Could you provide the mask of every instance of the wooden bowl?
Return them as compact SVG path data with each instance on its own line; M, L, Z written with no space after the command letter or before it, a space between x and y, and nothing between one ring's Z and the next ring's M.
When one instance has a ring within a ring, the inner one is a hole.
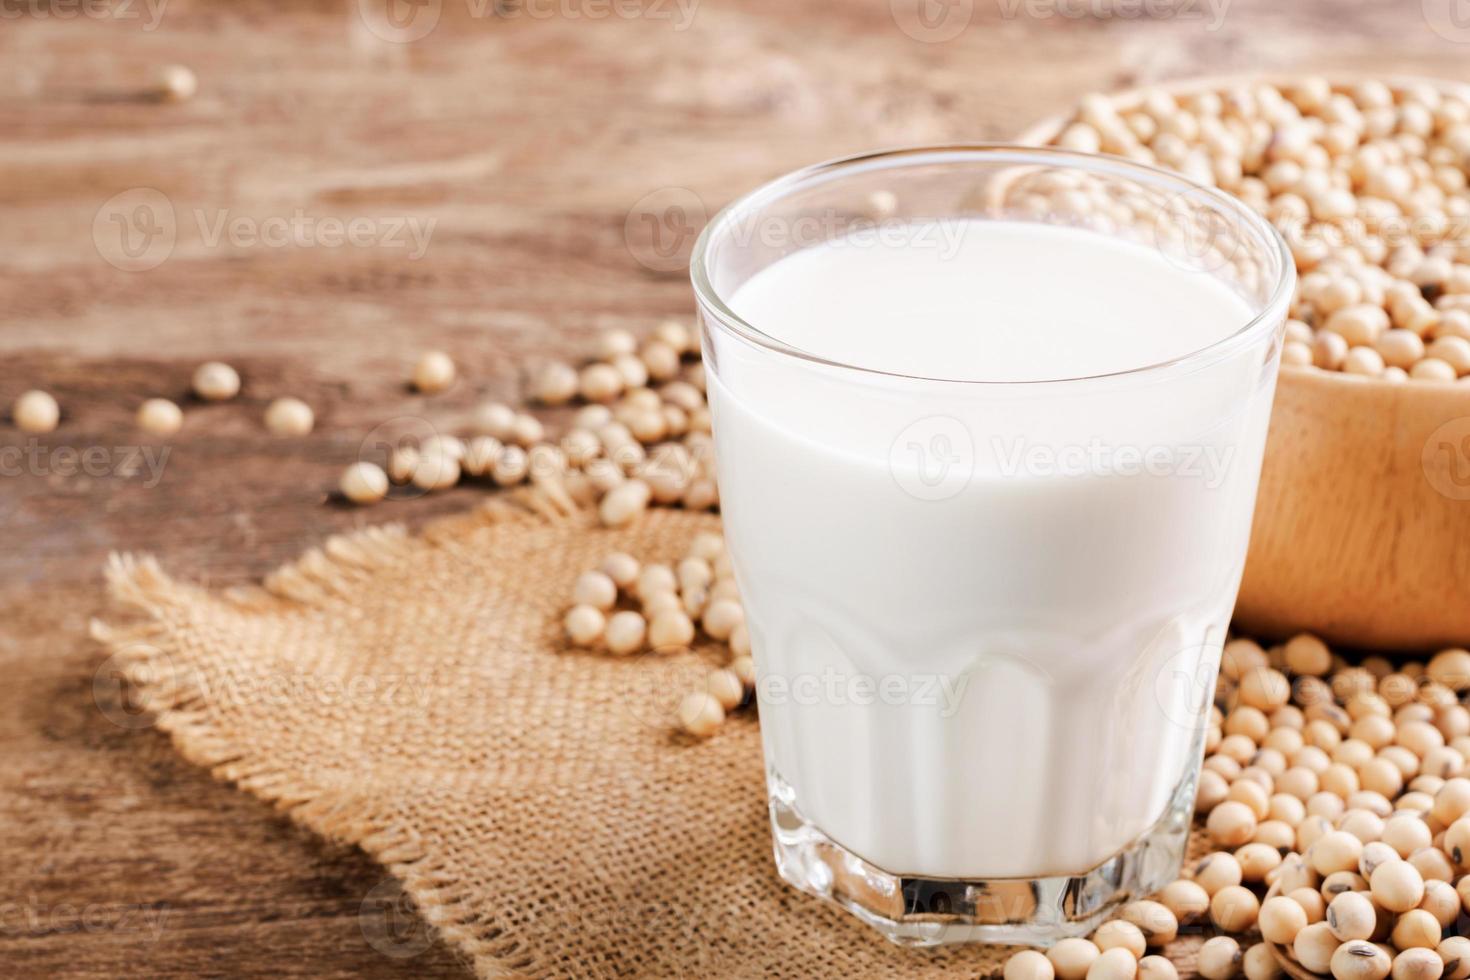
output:
M1246 567L1234 619L1240 629L1272 639L1308 630L1335 644L1363 648L1425 651L1470 644L1470 384L1413 381L1399 384L1310 368L1284 367L1278 383ZM1177 95L1248 83L1282 84L1283 78L1209 78L1161 87ZM1021 135L1021 143L1044 145L1057 138L1070 117L1047 118ZM1470 98L1470 87L1448 82L1400 78L1383 80L1392 88L1424 83ZM1112 96L1116 100L1143 99L1143 89ZM1335 89L1345 89L1352 80L1334 82Z

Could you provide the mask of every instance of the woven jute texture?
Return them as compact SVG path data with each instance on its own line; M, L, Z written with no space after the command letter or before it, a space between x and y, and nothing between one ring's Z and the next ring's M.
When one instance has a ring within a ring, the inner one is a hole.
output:
M738 713L709 741L697 742L672 731L673 704L721 657L716 649L623 658L566 649L559 622L575 577L616 549L650 560L678 560L697 531L719 528L715 516L656 508L632 528L611 530L527 495L440 522L414 537L391 525L333 539L250 589L214 593L170 579L150 558L116 557L107 568L111 593L142 616L95 630L183 756L280 807L320 835L356 844L396 875L422 914L481 976L842 977L997 976L1007 950L975 946L927 951L896 948L845 913L797 893L778 880L771 854L758 726L751 708ZM1187 975L1195 940L1171 950Z

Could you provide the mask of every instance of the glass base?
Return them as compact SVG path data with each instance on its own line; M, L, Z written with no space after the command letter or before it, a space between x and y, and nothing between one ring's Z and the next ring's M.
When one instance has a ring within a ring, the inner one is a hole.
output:
M1088 935L1121 904L1156 892L1177 878L1188 843L1198 769L1195 764L1177 786L1161 819L1142 836L1095 868L1082 874L1052 877L967 880L909 877L886 872L840 846L800 813L793 789L774 771L768 770L769 805L777 867L782 878L797 889L843 907L898 945L919 947L966 942L1048 946L1064 938Z

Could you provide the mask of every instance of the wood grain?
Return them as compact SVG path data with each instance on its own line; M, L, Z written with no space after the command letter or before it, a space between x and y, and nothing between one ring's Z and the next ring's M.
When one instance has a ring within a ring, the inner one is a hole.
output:
M1439 650L1470 638L1470 605L1464 601L1470 577L1470 549L1463 544L1470 529L1470 469L1464 464L1470 442L1470 391L1463 385L1398 385L1376 383L1340 373L1288 369L1278 383L1248 560L1234 619L1244 629L1264 637L1287 637L1305 628L1331 642L1394 651Z
M0 530L0 852L0 960L9 976L458 976L464 969L441 944L422 945L378 887L384 876L361 855L311 838L263 805L182 762L158 733L116 725L120 697L85 630L90 616L106 614L97 571L109 550L155 550L176 573L217 584L245 582L330 533L370 520L420 521L471 502L469 489L355 512L327 499L336 473L380 422L408 416L451 428L481 396L515 397L526 363L579 351L599 325L643 327L691 308L677 260L688 230L743 188L795 166L876 146L1005 136L1093 90L1206 72L1336 70L1470 77L1465 48L1430 30L1416 5L1230 2L1216 30L1201 16L1044 16L1047 4L956 1L964 29L940 44L913 38L914 4L704 0L687 23L652 16L592 18L596 0L541 2L478 18L469 0L443 0L436 29L413 43L385 42L368 28L357 1L167 0L155 25L143 0L105 19L64 0L0 5L0 404L32 386L52 390L64 408L62 428L37 441L0 427ZM245 397L227 405L190 404L157 483L125 463L141 444L130 417L145 396L184 397L191 368L207 356L231 360L245 375ZM106 260L113 199L137 188L155 188L170 206L175 242L148 271L124 271ZM385 244L333 246L321 241L331 219L359 219L381 235L397 219L435 223L422 258ZM449 394L427 400L402 384L417 352L432 345L454 352L465 377ZM258 421L267 400L289 392L316 406L318 431L303 441L267 438ZM210 238L222 216L257 230L301 212L317 243L269 246L240 235ZM169 106L142 97L159 66L189 63L201 78L196 99ZM72 474L64 450L102 449L107 465Z

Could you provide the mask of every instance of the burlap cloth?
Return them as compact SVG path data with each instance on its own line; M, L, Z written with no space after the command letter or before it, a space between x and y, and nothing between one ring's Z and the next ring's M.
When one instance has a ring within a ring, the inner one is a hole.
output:
M391 525L336 538L268 577L263 588L214 593L170 579L151 559L114 558L107 572L112 595L145 615L140 623L94 627L183 756L280 807L322 836L356 844L396 875L426 920L484 976L843 977L997 976L1008 950L977 946L916 950L895 947L847 914L796 892L778 880L771 854L758 726L750 709L733 717L713 739L698 743L672 731L672 705L719 657L711 648L682 655L621 658L566 649L559 624L575 577L615 549L662 562L681 558L696 531L719 528L716 516L657 508L633 528L610 530L524 494L439 523L414 537ZM1187 975L1197 938L1169 951Z

